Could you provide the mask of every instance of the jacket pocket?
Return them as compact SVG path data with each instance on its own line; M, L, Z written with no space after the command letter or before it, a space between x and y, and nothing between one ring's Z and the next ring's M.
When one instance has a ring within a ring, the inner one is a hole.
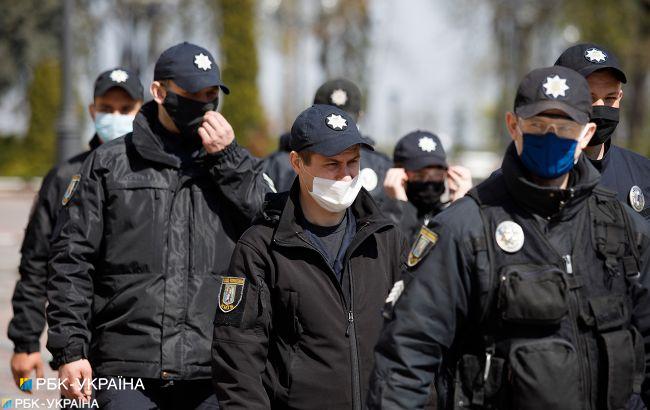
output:
M625 409L632 393L640 393L641 385L645 376L645 353L641 335L634 327L606 333L600 334L601 351L605 366L601 378L601 382L607 395L607 408L611 410Z
M568 304L567 300L568 288L563 272L552 266L543 267L520 265L504 267L500 275L501 281L498 292L497 308L502 319L507 322L528 325L558 325L568 312Z
M107 191L105 217L107 221L104 233L105 260L107 271L114 274L123 273L132 273L141 271L160 272L163 268L163 235L167 227L166 221L167 217L165 209L168 198L163 184L152 181L123 181L107 183Z
M573 345L564 339L556 338L545 338L547 339L527 340L513 343L509 354L512 408L520 410L578 410L583 409L579 363L579 358Z

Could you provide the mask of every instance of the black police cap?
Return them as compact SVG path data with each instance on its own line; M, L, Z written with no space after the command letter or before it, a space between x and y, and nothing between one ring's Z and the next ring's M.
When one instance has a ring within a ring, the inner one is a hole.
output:
M314 100L314 104L323 104L335 106L351 114L356 118L361 110L361 90L351 81L341 78L328 81L321 85L317 91Z
M334 156L357 144L364 146L371 150L375 150L361 135L354 120L349 113L330 105L316 104L301 113L294 122L291 131L290 148L298 152L305 151L314 152L326 156Z
M583 43L568 48L562 53L555 63L555 65L562 66L573 69L582 75L586 77L598 70L610 69L623 84L627 82L626 76L621 67L617 57L609 51L598 45L590 43Z
M116 87L122 89L128 93L130 97L136 100L143 100L143 87L137 75L128 69L121 67L116 67L116 68L102 72L97 78L94 85L94 98L99 97L104 95L109 90Z
M588 123L592 113L592 102L589 86L585 78L574 70L560 66L554 66L534 70L527 74L521 82L518 88L513 109L517 115L524 118L532 117L546 110L555 109L561 110L577 122L583 124Z
M156 63L154 70L154 81L169 79L173 80L178 86L191 93L197 92L204 88L215 86L219 86L225 94L229 94L229 89L221 80L219 68L211 54L205 49L199 46L186 42L184 42L167 49L161 54Z
M393 158L394 163L401 166L407 170L412 171L433 166L439 166L444 168L448 168L445 151L438 136L428 131L416 130L402 137L395 146Z

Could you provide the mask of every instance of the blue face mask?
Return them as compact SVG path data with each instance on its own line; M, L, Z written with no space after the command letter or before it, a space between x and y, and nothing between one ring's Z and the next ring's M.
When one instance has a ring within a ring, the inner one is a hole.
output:
M132 132L135 115L127 115L107 113L100 113L102 112L96 114L95 121L95 128L98 135L102 142L105 143L126 134Z
M545 179L553 179L561 176L569 172L574 166L575 162L574 158L578 140L563 138L552 132L548 132L545 134L539 134L523 133L523 149L521 155L521 160L524 165L532 174Z

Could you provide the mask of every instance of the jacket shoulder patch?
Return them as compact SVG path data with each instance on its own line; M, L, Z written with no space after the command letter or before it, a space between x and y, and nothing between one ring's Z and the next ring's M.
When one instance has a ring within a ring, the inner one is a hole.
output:
M224 313L231 313L237 308L241 301L244 292L245 278L235 277L224 277L223 276L219 294L219 309Z
M244 305L240 305L245 298L248 285L245 278L228 276L222 276L221 285L219 291L218 308L216 315L215 324L235 326L240 326L244 312Z
M62 206L66 206L69 202L70 200L73 196L78 186L81 176L80 174L76 174L72 176L70 181L67 187L62 200L61 202Z
M438 239L438 235L425 226L422 226L418 236L411 249L408 256L407 263L408 267L413 267L418 264L421 259L425 256L436 243Z

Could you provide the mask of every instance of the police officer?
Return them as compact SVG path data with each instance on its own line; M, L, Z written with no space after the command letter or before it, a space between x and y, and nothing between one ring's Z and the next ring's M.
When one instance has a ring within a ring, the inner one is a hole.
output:
M313 104L321 104L332 105L345 111L357 122L362 114L361 107L361 92L357 85L348 80L340 78L325 82L317 89ZM381 203L386 199L382 186L386 173L392 166L392 162L386 155L368 148L364 144L362 148L361 169L360 178L364 187L373 197L377 201ZM265 160L266 166L265 171L275 183L278 192L288 190L292 185L295 174L288 165L288 154L276 153ZM364 136L368 145L374 146L374 142L369 136Z
M221 407L228 409L291 408L310 409L362 409L373 360L373 349L381 328L381 306L401 271L401 256L406 247L399 230L384 217L360 181L360 147L368 143L360 134L352 117L344 111L328 105L315 105L299 114L291 130L291 165L298 175L290 191L269 199L262 218L241 237L234 252L229 269L221 278L221 287L214 331L213 352L214 380Z
M623 409L631 395L646 381L645 365L650 338L650 302L648 294L650 253L650 232L644 218L617 200L615 194L599 185L600 175L582 153L597 127L589 121L591 101L588 83L580 74L563 66L533 70L519 84L513 112L506 115L506 126L513 140L506 152L500 173L495 174L435 218L430 230L423 233L409 255L412 279L386 314L388 318L376 349L376 366L371 384L370 409L420 408L427 399L432 378L439 395L438 409Z
M382 211L396 222L408 240L415 239L421 226L427 226L432 218L444 209L451 202L463 197L472 186L471 173L467 168L460 166L449 166L444 148L437 136L429 131L416 130L406 135L399 140L395 147L393 159L396 167L388 170L384 183L384 189L389 199L382 204Z
M16 284L12 301L14 315L9 324L8 335L14 344L14 353L11 359L11 370L17 386L21 378L29 378L35 370L37 377L43 377L43 362L40 355L40 336L45 326L46 287L47 279L47 262L53 228L56 222L63 195L72 175L77 174L84 160L91 152L86 151L52 168L44 179L31 214L21 249L22 256L19 268L20 278ZM89 106L89 113L94 121L96 133L89 142L91 151L101 144L131 131L134 117L142 105L143 99L143 88L136 74L125 68L120 67L101 73L95 81L93 102Z
M597 125L596 132L585 152L593 164L601 173L601 183L606 187L615 191L619 200L628 204L648 220L650 220L650 203L646 204L646 199L650 193L650 160L643 156L612 144L611 137L619 122L620 105L623 95L622 84L628 82L616 56L611 52L595 44L585 43L570 47L561 54L555 64L573 69L586 77L591 91L593 107L593 120Z
M52 244L48 290L48 349L52 352L61 380L66 381L61 393L70 398L87 400L92 393L88 382L81 391L78 381L93 377L135 379L135 389L96 391L96 399L101 407L140 409L217 408L218 404L210 382L210 351L212 323L218 292L218 275L224 271L237 239L261 207L264 195L270 191L250 154L236 143L233 130L224 117L216 111L220 91L230 92L221 80L218 66L208 50L193 44L182 43L165 50L156 62L151 92L155 100L144 105L136 117L133 132L99 147L85 160L80 173L73 177L63 199L64 205L57 228L61 232Z

